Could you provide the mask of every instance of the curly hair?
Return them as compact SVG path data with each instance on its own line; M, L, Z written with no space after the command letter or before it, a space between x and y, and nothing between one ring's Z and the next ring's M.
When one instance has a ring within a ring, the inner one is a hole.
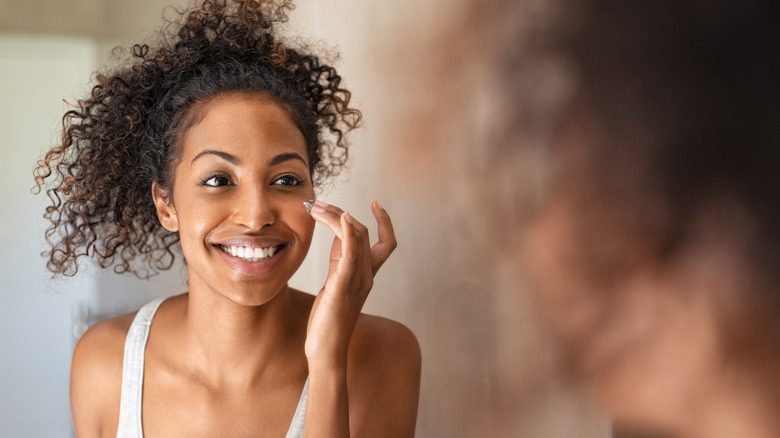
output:
M289 0L205 0L199 8L181 14L180 20L171 24L155 49L144 43L134 45L129 54L129 61L110 74L98 74L90 94L62 117L62 142L49 150L35 170L36 191L46 186L51 203L43 215L52 223L44 234L51 248L42 255L48 257L47 268L55 275L75 276L81 256L94 257L101 268L113 267L116 273L131 272L142 278L147 278L171 267L180 248L178 235L163 228L158 220L151 193L152 184L157 183L169 192L172 186L172 171L181 155L181 134L195 123L200 107L219 94L241 92L258 93L283 105L304 136L313 180L318 186L341 171L348 159L348 144L344 136L361 123L361 112L349 106L351 93L340 85L341 77L333 67L322 63L318 56L288 47L275 37L274 26L287 20L287 11L294 8Z

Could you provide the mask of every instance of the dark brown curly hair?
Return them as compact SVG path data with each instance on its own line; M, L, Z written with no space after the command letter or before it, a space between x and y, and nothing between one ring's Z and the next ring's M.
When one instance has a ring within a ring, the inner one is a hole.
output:
M151 194L152 182L170 191L172 184L172 171L181 153L179 142L183 133L193 124L202 105L219 94L235 92L259 93L280 103L286 108L305 138L313 181L318 185L340 172L348 159L348 145L343 135L360 125L361 113L349 106L351 93L340 85L341 77L333 67L322 63L318 56L288 47L275 37L274 26L287 21L287 13L293 6L289 0L205 0L199 8L181 14L180 20L169 25L156 49L144 44L135 44L129 52L129 61L109 74L98 74L90 95L65 114L62 120L62 142L48 151L35 170L36 191L46 187L51 203L44 215L51 223L44 235L52 248L42 254L49 259L46 267L53 273L71 276L78 272L78 259L84 256L93 257L103 269L112 266L117 273L131 272L144 279L171 267L179 249L179 235L165 230L158 221Z

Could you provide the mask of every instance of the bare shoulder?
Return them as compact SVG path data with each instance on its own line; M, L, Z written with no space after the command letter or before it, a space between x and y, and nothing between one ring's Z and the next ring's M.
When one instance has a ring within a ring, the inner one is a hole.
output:
M402 324L386 318L361 313L356 323L349 345L347 370L350 428L352 436L390 437L413 437L416 423L421 371L421 353L418 341L412 331ZM315 297L295 290L293 294L301 311L302 324L306 324Z
M79 437L91 437L108 436L116 432L118 417L125 339L135 314L129 314L100 322L91 327L79 340L74 350L71 371L71 406L75 429Z
M421 366L421 353L418 341L412 332L401 323L380 317L362 314L357 322L350 345L349 353L348 376L351 428L354 434L360 436L414 436L419 393Z
M421 357L419 344L414 334L403 324L383 317L361 314L357 322L350 345L350 355L355 355L354 359L364 362L368 361L380 363L387 363L383 360L391 357L396 365L405 365L419 368Z
M72 366L72 377L81 377L81 373L88 373L89 378L85 383L91 385L97 380L116 377L121 377L122 365L125 339L135 314L134 313L109 319L98 323L91 327L79 340L74 350Z
M349 365L352 370L349 375L354 379L358 374L373 377L378 373L410 372L419 374L421 363L421 354L419 344L413 332L401 323L382 317L361 313L356 323L349 346ZM302 324L306 324L316 296L307 293L291 289L293 299L300 310Z

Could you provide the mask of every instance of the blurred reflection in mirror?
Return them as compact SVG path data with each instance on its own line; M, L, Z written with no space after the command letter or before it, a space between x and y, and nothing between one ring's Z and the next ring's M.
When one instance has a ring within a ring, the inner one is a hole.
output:
M395 61L402 55L405 65L384 64L404 79L414 75L420 88L388 99L404 109L393 132L395 168L403 166L408 187L451 229L423 232L443 242L436 247L451 264L432 273L431 282L468 288L469 293L456 289L441 310L463 318L464 362L491 382L481 399L492 403L483 409L466 399L451 406L492 432L533 430L549 412L537 404L568 392L550 389L570 378L591 393L622 428L644 434L683 437L778 436L780 326L777 322L780 267L780 148L778 144L780 14L773 1L709 2L510 1L496 0L456 6L434 27L395 45ZM576 410L561 409L563 421L576 419Z

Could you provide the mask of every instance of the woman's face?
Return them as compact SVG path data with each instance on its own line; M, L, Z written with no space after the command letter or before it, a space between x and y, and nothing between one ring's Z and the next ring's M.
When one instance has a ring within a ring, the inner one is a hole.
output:
M312 239L314 222L304 209L303 202L312 199L314 194L304 137L281 105L260 95L239 94L215 97L199 113L199 118L183 135L181 161L175 166L171 203L166 203L163 197L155 197L161 222L167 229L179 232L182 247L188 266L191 293L196 290L210 290L241 304L258 305L268 302L282 290L305 258Z
M700 239L693 238L694 246L682 241L665 259L657 256L671 217L650 173L643 169L643 135L622 136L613 124L611 131L596 128L595 122L584 123L584 119L575 121L576 128L566 131L557 147L558 177L527 230L525 255L540 291L546 314L565 346L569 363L582 382L595 392L616 421L636 426L681 431L694 416L693 410L710 394L718 365L723 361L718 338L721 324L718 297L729 282L727 269L718 269L715 247L699 246ZM608 138L624 140L617 143L630 153L623 157L613 153L608 167L603 165L599 151Z

